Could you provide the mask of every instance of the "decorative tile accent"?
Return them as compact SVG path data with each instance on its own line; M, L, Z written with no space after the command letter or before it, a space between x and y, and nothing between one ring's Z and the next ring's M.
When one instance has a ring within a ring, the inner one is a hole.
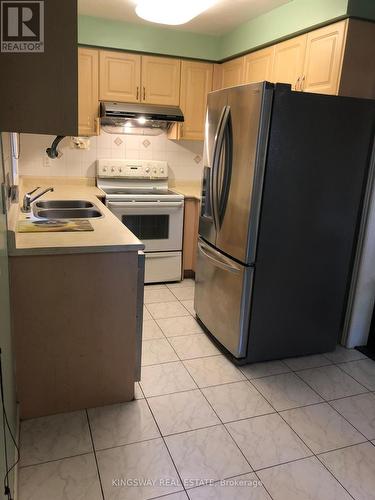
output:
M151 142L147 139L145 139L142 143L142 145L146 148L148 148L151 144Z
M201 156L197 155L194 157L194 161L198 164L200 163L202 159Z
M114 143L118 146L120 146L123 142L123 140L119 137L117 137L114 141Z

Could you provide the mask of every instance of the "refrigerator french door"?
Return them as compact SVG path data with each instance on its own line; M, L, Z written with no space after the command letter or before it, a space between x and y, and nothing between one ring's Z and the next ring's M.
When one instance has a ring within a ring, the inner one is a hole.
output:
M255 255L263 178L273 89L271 85L265 82L258 85L235 87L209 94L207 108L202 202L199 226L199 237L196 279L195 309L199 318L227 350L237 357L241 357L246 354L251 286Z

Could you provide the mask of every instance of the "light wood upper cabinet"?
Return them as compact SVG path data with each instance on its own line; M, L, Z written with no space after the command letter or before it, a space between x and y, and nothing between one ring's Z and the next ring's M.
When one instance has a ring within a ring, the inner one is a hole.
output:
M226 62L221 65L221 88L225 88L242 84L244 81L244 57L240 57Z
M181 82L180 105L183 112L185 121L179 127L180 131L179 138L190 140L204 140L204 135L205 113L206 109L207 95L212 89L213 69L213 65L209 63L204 63L192 61L182 61L181 70Z
M244 83L252 83L267 80L272 82L272 71L274 59L274 48L273 46L248 54L244 59Z
M141 74L141 56L124 52L106 51L100 51L100 100L131 102L139 102L140 98Z
M313 92L325 94L338 94L338 89L342 63L347 22L343 21L315 30L307 34L307 40L303 79L302 84L302 90L308 92Z
M98 85L98 65L99 55L98 51L93 49L79 48L78 51L78 97L79 102L78 111L78 133L82 136L88 136L97 134L97 122L99 102Z
M142 94L141 98L143 102L164 105L179 105L180 85L180 69L181 63L179 59L167 58L148 56L142 56Z
M304 68L304 64L306 47L307 35L302 35L280 43L274 46L274 58L271 81L275 82L292 84L292 90L300 90L300 87Z

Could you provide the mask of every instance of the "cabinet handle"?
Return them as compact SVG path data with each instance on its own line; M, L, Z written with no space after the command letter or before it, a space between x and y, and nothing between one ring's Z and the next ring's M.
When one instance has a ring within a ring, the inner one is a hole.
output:
M147 99L146 98L146 91L144 86L143 88L143 100Z
M304 87L305 75L303 75L301 80L300 89L302 91L304 91Z
M139 88L137 85L136 90L136 99L138 102L139 98Z
M300 78L301 77L298 77L295 85L295 90L297 91L299 90Z

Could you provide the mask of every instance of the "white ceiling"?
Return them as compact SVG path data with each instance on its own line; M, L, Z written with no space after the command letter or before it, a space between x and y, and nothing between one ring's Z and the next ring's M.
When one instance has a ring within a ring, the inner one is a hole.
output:
M290 0L218 0L215 5L188 23L183 25L170 27L179 30L210 34L220 35L229 31L248 20L265 13L279 6L292 1ZM162 26L142 20L134 12L135 0L78 0L78 10L80 14L146 25ZM188 0L175 0L178 1L190 1Z

